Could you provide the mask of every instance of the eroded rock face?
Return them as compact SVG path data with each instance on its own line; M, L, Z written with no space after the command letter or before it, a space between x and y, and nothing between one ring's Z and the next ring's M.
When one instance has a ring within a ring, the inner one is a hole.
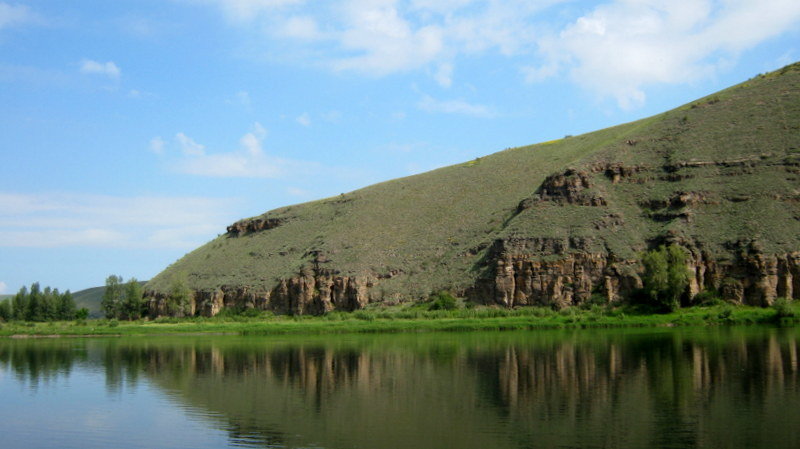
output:
M509 307L524 305L553 306L559 308L582 304L594 294L602 295L607 303L619 302L642 286L640 264L635 260L618 260L611 254L583 252L575 252L573 246L566 242L533 243L525 239L498 240L488 254L486 275L478 279L475 286L467 291L467 295L472 301ZM800 252L785 254L765 254L751 247L734 260L719 261L694 247L690 247L687 266L691 274L684 296L684 303L688 305L696 294L709 289L717 290L725 300L756 306L770 306L777 297L800 299ZM534 249L545 249L546 256Z
M641 286L639 276L623 274L624 269L631 271L629 266L636 261L617 261L613 255L585 252L575 252L576 248L586 244L579 241L553 239L545 245L530 241L535 239L497 240L488 254L488 276L479 279L474 287L467 291L467 296L477 303L496 304L508 307L523 305L554 306L560 308L581 304L589 299L593 293L601 294L607 302L620 302L623 294Z
M277 227L284 223L286 219L280 218L261 217L259 218L241 220L227 227L227 234L234 236L238 236L249 233L272 229Z
M362 308L372 300L370 288L374 285L375 277L369 275L353 276L339 276L323 270L306 269L294 277L280 280L272 290L261 290L243 286L230 287L226 286L210 291L193 291L190 300L190 315L215 316L223 307L234 308L253 308L272 311L277 314L290 314L294 315L309 314L318 315L335 310L350 311ZM149 316L162 316L170 314L167 305L167 294L156 292L147 292Z

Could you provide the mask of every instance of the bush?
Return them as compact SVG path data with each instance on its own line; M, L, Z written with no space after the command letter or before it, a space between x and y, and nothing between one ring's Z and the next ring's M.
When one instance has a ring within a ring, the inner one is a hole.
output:
M777 298L772 305L773 310L775 310L775 316L777 320L790 319L795 317L795 313L791 305L791 301L785 298Z
M440 291L430 297L431 303L427 310L453 310L457 309L457 299L450 293L446 291Z
M722 300L719 294L716 290L705 290L700 292L694 296L693 301L696 304L702 306L711 306L727 304Z

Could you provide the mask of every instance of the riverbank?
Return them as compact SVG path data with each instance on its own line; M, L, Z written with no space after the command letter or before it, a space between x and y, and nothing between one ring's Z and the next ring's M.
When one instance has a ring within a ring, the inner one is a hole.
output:
M334 312L323 316L275 316L268 312L249 311L241 314L227 313L216 317L162 318L152 320L122 321L101 319L39 323L23 322L0 323L0 337L115 336L194 334L224 334L247 335L409 332L428 332L589 328L701 326L766 324L796 325L800 320L800 303L787 303L783 309L724 305L685 308L669 314L648 314L631 307L612 308L595 306L587 309L572 308L556 311L549 308L530 307L515 309L480 307L464 309L431 311L419 308L376 308L347 313Z

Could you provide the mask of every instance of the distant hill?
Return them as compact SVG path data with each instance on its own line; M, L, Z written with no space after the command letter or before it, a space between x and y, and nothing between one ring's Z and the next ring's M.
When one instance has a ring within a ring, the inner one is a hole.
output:
M105 286L99 286L86 289L73 293L73 297L76 303L77 308L87 308L90 313L90 317L99 317L103 316L101 308L102 297L105 292ZM147 281L141 281L140 284L145 285Z
M766 305L778 296L800 298L800 64L794 64L653 117L578 136L503 151L464 163L375 185L327 199L280 208L230 225L226 233L175 262L146 285L152 314L165 314L167 293L174 281L184 278L194 293L194 312L212 316L225 306L257 307L283 313L322 313L332 310L354 310L375 302L387 304L425 299L433 292L444 288L475 302L508 306L534 304L561 307L592 301L623 302L641 283L641 254L663 243L681 245L690 255L691 281L684 298L688 303L700 291L713 289L732 301Z

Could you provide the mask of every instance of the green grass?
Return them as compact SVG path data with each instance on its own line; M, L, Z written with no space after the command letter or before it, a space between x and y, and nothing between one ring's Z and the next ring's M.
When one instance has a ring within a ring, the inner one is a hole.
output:
M322 316L277 316L267 313L256 316L229 316L182 318L161 318L150 321L89 320L81 322L30 323L14 322L0 324L0 336L80 336L198 334L234 334L243 335L276 334L385 333L412 332L445 332L491 330L526 330L541 329L731 325L770 324L795 325L800 321L800 303L791 302L782 309L783 318L778 318L778 311L768 308L722 305L686 308L669 314L646 314L631 307L612 308L595 306L586 309L570 308L558 311L548 308L531 307L515 309L504 309L489 307L462 308L455 310L428 310L421 306L365 310L352 313L335 312Z

